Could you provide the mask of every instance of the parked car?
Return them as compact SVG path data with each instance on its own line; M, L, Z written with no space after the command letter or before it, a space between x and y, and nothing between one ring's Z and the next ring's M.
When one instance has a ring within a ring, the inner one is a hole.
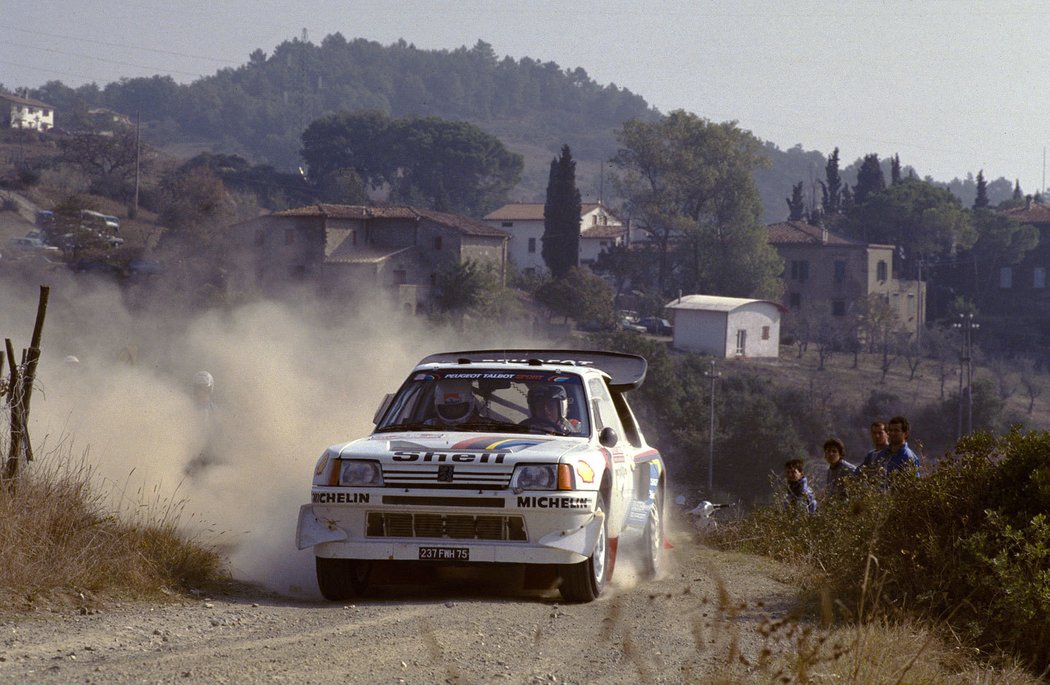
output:
M477 350L434 354L420 360L396 393L385 395L372 421L377 425L371 436L327 447L312 470L311 502L300 508L296 537L298 549L313 548L318 585L324 598L340 602L367 591L370 583L390 578L394 569L408 567L423 575L436 565L470 565L500 578L504 564L523 564L527 578L549 578L568 602L596 600L611 579L618 557L635 556L646 577L655 577L662 563L665 531L663 508L666 474L660 453L648 444L624 396L644 382L648 362L641 356L622 353L568 350Z
M621 330L629 332L640 333L646 333L647 331L644 326L634 322L627 318L623 318L620 322Z
M655 317L647 317L640 320L639 323L644 326L647 332L654 335L669 336L673 335L673 328L670 322L666 319Z
M45 244L41 239L32 237L16 237L8 240L6 243L9 253L16 254L37 255L53 257L61 257L62 252L59 248Z

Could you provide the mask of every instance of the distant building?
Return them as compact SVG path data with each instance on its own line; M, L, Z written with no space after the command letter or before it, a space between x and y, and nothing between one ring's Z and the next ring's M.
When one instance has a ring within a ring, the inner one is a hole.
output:
M834 319L847 317L854 303L873 294L883 297L897 315L901 328L914 336L925 319L925 282L898 278L893 269L895 246L871 244L837 235L824 228L801 221L788 221L768 225L768 240L782 258L785 268L782 277L784 284L783 304L796 315L815 321L821 317L830 315Z
M0 126L7 128L26 129L40 131L48 131L54 127L54 108L50 105L34 99L12 95L0 94Z
M778 358L781 315L785 310L783 306L772 301L695 294L683 296L665 305L664 309L673 316L673 348L701 353L721 358Z
M544 273L547 268L542 256L542 238L544 231L544 203L510 203L483 217L485 222L510 234L508 253L509 260L523 273ZM596 261L602 251L623 242L626 231L620 220L600 203L583 203L581 207L581 233L578 259L579 265L589 265Z
M229 229L235 252L230 260L242 268L233 277L236 286L257 288L274 294L294 284L309 285L328 295L386 294L405 311L416 314L426 309L440 273L467 260L492 266L501 280L505 278L508 234L479 221L462 216L409 207L373 207L354 205L317 204L278 212L236 224Z

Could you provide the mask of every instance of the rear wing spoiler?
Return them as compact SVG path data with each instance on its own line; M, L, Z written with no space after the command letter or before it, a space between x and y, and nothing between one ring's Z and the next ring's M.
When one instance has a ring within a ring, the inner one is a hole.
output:
M543 364L597 368L610 377L610 386L615 390L621 392L635 389L643 383L647 370L647 359L638 355L613 352L587 350L506 349L502 350L478 350L447 352L429 355L420 361L419 365L435 363L446 364L478 364L509 363L538 365Z

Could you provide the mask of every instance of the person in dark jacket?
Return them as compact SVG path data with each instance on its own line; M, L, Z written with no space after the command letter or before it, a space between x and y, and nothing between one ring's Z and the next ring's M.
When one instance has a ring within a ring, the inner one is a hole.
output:
M804 470L804 463L802 459L794 459L785 462L785 479L787 490L784 501L784 509L789 510L796 509L813 513L817 508L817 502L812 490L808 485Z
M829 498L836 498L845 495L845 481L857 474L858 470L857 466L845 460L845 445L840 439L832 437L825 441L823 447L825 459L828 465L825 493Z

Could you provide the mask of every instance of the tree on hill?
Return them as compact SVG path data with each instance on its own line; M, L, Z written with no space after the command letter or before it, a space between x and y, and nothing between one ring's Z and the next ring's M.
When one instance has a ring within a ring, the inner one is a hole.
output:
M826 182L820 182L823 197L822 206L825 214L830 216L838 214L841 209L842 180L839 171L839 150L837 146L827 161L825 168Z
M137 163L140 174L146 174L156 159L156 153L148 147L139 148L134 129L121 129L109 135L91 132L76 133L62 138L60 144L61 160L84 172L90 180L90 190L94 193L127 202L132 198Z
M858 172L857 181L853 191L854 203L862 206L872 194L882 191L886 186L883 171L877 154L873 153L865 156Z
M571 267L564 278L547 282L536 293L537 300L547 307L551 314L574 319L579 322L595 323L604 326L612 326L616 319L611 290L606 282L587 268L579 267Z
M498 139L467 123L415 117L393 120L378 112L344 113L323 117L311 123L303 133L301 154L307 166L308 178L319 188L329 186L341 176L346 181L348 172L353 172L367 189L386 188L388 201L423 206L441 211L480 215L504 203L508 192L519 180L523 164L521 156L508 151Z
M973 209L984 209L990 205L987 190L987 183L983 175L983 169L978 172L976 183L976 197L973 204Z
M542 256L554 279L563 278L571 268L578 265L581 213L581 196L575 181L576 164L572 157L570 147L566 144L562 147L560 156L551 160L546 200L544 208L544 230L542 238Z
M765 162L759 141L732 122L716 124L679 109L657 122L627 120L617 137L622 145L613 162L621 172L613 179L638 227L647 232L657 248L656 288L665 295L680 288L688 292L705 292L744 296L773 296L778 290L782 264L768 241L752 171Z
M946 256L961 248L969 248L976 238L971 216L952 193L925 181L909 178L878 192L872 192L863 203L859 203L845 217L839 227L845 235L871 243L898 246L897 260L905 277L916 277L917 260Z
M802 221L805 217L805 201L803 195L803 182L800 181L792 187L792 196L786 199L787 205L789 210L788 221Z

